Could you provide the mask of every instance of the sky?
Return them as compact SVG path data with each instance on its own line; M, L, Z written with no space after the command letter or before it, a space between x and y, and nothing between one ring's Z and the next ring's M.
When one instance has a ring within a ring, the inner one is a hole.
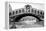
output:
M13 10L21 8L22 8L26 7L24 6L28 4L25 3L21 3L17 2L19 3L8 3L11 5L12 9ZM29 4L29 5L33 6L31 7L34 8L44 10L44 4L38 4L40 3L36 4L38 3L33 3Z

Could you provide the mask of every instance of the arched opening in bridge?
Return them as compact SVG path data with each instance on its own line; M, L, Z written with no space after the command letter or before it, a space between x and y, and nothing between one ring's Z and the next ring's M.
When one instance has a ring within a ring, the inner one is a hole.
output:
M22 14L17 16L14 20L14 22L19 22L20 19L27 16L31 16L36 18L40 21L44 21L39 18L41 17L36 16L38 15L28 13L26 14Z

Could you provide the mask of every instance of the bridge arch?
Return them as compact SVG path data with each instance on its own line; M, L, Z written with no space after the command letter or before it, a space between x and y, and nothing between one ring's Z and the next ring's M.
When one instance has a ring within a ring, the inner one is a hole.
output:
M37 15L29 13L25 13L25 14L18 15L14 20L14 22L19 22L19 20L23 17L28 16L32 16L36 18L40 21L44 21L40 19Z

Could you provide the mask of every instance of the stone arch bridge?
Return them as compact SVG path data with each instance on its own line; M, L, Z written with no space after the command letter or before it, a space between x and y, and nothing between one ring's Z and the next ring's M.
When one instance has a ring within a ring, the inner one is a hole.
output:
M9 13L9 18L11 22L18 22L22 17L28 16L32 16L36 18L40 21L44 21L44 11L43 10L35 9L34 7L33 9L31 5L25 5L25 7L20 9L15 9L14 11L10 12ZM13 21L11 21L11 20L12 20Z

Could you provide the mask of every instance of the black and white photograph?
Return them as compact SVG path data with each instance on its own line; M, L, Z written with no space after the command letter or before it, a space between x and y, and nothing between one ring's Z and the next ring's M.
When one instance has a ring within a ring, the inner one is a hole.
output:
M12 2L14 3L9 3L9 28L11 29L24 28L33 28L44 27L44 15L43 4L35 3L30 4L32 3L28 4L24 3L18 3Z
M0 31L46 31L46 0L0 0Z

